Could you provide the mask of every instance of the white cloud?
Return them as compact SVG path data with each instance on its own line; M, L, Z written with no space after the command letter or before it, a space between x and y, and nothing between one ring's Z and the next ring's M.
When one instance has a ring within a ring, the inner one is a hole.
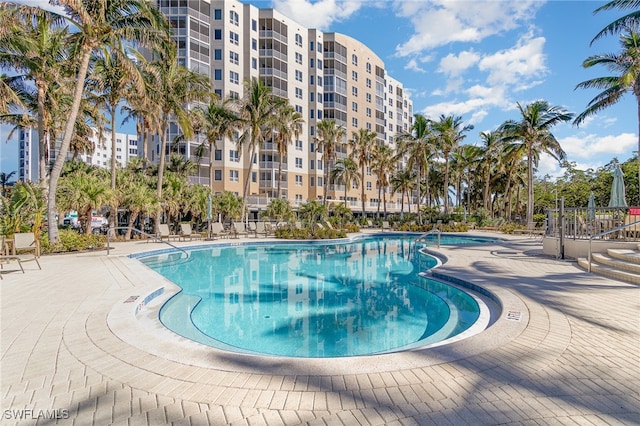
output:
M362 0L319 0L315 1L307 0L273 0L273 8L302 25L308 28L314 28L324 30L328 29L334 22L339 21L347 20L363 6L381 6L376 2L369 2Z
M480 55L471 50L472 51L461 51L458 55L450 54L441 59L440 64L437 71L452 77L458 76L477 63L480 59Z
M533 17L536 11L545 2L532 0L522 1L456 1L436 0L427 2L395 0L395 9L398 16L409 18L414 28L414 34L405 42L397 46L396 53L400 56L415 55L425 50L455 42L479 42L487 37L516 28Z
M411 70L418 72L424 73L427 71L425 70L419 66L417 61L415 58L411 58L407 63L404 68L404 69Z
M545 57L544 53L545 37L540 37L532 38L530 34L520 39L514 47L499 51L493 54L484 56L479 62L478 66L479 70L488 72L487 82L491 85L495 84L500 85L521 85L530 81L529 79L538 78L548 73L545 63Z
M631 153L636 147L637 143L637 135L630 133L621 133L623 134L601 136L593 134L580 134L559 139L560 144L567 154L569 161L575 161L576 159L592 161L596 157L603 157L602 166L617 156L626 155ZM622 161L628 159L623 157Z

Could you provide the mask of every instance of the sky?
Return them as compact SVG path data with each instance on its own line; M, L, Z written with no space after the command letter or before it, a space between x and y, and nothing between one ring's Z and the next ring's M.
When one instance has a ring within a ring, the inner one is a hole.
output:
M593 13L604 1L483 0L475 1L373 0L241 0L263 8L274 8L306 27L345 34L366 44L383 60L390 75L401 82L410 93L414 106L414 112L436 119L442 114L460 116L464 123L475 126L462 143L479 144L479 133L494 130L506 120L519 120L517 107L541 99L575 114L581 113L599 90L576 89L577 84L588 79L610 75L608 69L597 67L583 69L582 62L590 55L619 52L618 37L610 36L590 44L594 36L607 24L624 14L620 11ZM637 145L638 117L633 95L629 92L615 105L588 119L578 127L570 123L557 125L552 130L571 162L579 169L598 168L617 158L624 161L634 156ZM563 171L552 157L542 156L537 175L561 176ZM6 157L5 132L0 132L2 169Z

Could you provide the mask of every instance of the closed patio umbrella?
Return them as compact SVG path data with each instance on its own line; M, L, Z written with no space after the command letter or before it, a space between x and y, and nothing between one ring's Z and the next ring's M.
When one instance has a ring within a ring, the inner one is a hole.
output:
M623 173L619 165L616 163L613 173L613 182L611 190L611 196L610 201L608 207L628 207L626 200L625 191L625 187L623 177Z
M591 192L588 200L587 211L587 220L591 220L595 219L595 197L593 192Z

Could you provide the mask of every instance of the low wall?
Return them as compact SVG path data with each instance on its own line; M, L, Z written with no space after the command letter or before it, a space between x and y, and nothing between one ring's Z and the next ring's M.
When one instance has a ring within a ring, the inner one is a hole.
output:
M583 239L564 239L564 252L565 258L569 258L576 259L580 257L585 258L588 256L589 246L589 240ZM592 243L592 252L604 252L607 248L632 249L637 249L639 244L638 242L627 242L612 240L594 240ZM549 237L545 236L543 239L543 252L548 255L559 256L559 238L555 237Z

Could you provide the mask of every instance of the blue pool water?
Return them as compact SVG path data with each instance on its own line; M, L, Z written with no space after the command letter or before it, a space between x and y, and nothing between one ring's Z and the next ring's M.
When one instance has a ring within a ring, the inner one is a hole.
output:
M417 251L423 244L414 244L415 235L371 236L347 242L258 243L242 245L211 246L191 251L187 260L179 253L168 253L140 258L142 262L181 287L182 291L167 302L161 309L160 318L164 325L178 334L207 345L238 352L297 357L338 357L382 353L426 345L447 339L467 329L479 318L479 307L475 299L460 289L417 275L437 264L437 259ZM476 244L490 240L443 236L441 244Z

